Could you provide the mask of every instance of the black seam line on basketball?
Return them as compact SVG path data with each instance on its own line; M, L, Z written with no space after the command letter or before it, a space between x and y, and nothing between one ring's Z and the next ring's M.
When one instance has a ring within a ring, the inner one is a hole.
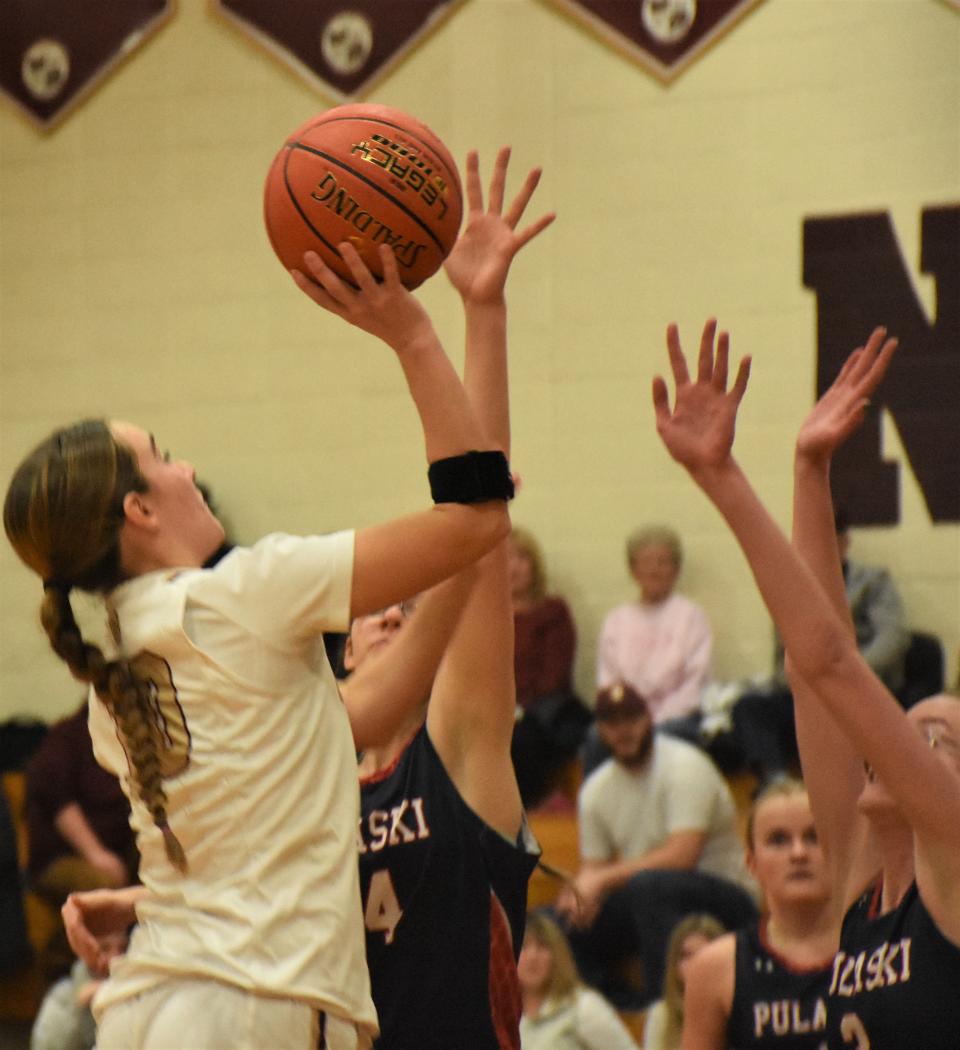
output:
M379 193L383 193L382 189L377 183L351 168L333 156L298 142L291 145L291 152L296 149L306 151L327 161L350 173ZM442 254L446 254L443 246L431 229L413 212L398 200L390 196L389 199L403 212L427 234ZM287 164L284 169L286 177Z
M289 198L294 207L300 215L308 229L332 252L334 256L346 264L337 247L327 240L320 231L315 228L304 212L294 194L287 176L287 166L284 162L283 171L284 184L287 190ZM338 278L344 281L354 289L359 291L359 286L350 278L337 274Z

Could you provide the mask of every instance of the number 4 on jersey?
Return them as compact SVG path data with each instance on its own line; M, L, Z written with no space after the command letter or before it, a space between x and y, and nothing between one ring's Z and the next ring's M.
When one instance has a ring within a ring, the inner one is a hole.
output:
M371 931L384 931L386 945L392 943L396 928L403 915L390 874L389 870L380 870L373 873L370 882L364 917L366 928Z

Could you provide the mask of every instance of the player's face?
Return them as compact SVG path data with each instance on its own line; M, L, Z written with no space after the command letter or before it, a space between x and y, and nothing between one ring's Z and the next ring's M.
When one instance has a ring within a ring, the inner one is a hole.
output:
M960 700L944 693L916 703L907 713L907 719L929 745L937 758L960 780ZM895 802L880 779L866 766L866 782L859 801L860 808L866 813L875 816L892 811L896 808Z
M553 964L552 952L547 946L530 933L524 938L517 966L518 979L522 991L538 993L545 989L551 977Z
M674 559L673 553L668 545L656 543L642 547L634 556L631 563L631 573L640 588L642 600L647 603L657 603L666 599L674 589L679 573L679 568Z
M176 538L181 547L186 549L199 566L220 546L224 539L223 527L213 514L196 484L196 473L192 464L182 460L173 460L168 453L159 450L153 436L141 428L129 423L114 421L109 425L113 436L133 451L140 471L149 488L142 498L161 530Z
M368 615L356 618L351 626L350 634L344 656L344 666L349 671L353 671L363 663L371 654L380 650L389 644L404 625L415 606L415 600L400 602Z
M790 902L827 901L830 890L827 866L814 824L808 797L804 792L790 795L770 796L759 803L754 815L752 844L747 856L748 866L769 901Z
M637 766L642 764L649 754L653 739L653 724L648 711L639 714L603 718L596 721L599 735L617 761L626 766Z

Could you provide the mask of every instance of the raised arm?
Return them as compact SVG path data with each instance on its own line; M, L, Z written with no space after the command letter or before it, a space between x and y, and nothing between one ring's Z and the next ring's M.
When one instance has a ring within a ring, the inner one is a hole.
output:
M459 377L443 350L428 316L416 298L401 285L394 252L381 245L384 280L376 282L351 244L344 243L339 248L354 277L357 289L350 288L329 269L315 253L307 253L304 260L313 280L296 270L292 275L300 288L323 308L386 342L395 352L422 423L427 458L430 463L476 450L487 450L495 447L485 440ZM350 616L372 612L427 589L482 556L509 532L509 520L504 499L487 499L471 504L439 503L424 511L359 530L356 536Z
M513 615L508 582L506 542L502 542L480 562L480 576L439 669L428 707L428 728L435 746L460 793L475 812L504 835L515 838L520 826L521 806L510 754L515 705ZM477 154L471 151L467 165L468 223L446 263L446 273L464 302L466 326L465 388L489 443L509 455L510 437L507 358L505 282L513 259L518 251L554 220L547 214L519 231L517 227L540 179L539 168L532 171L505 212L504 195L510 151L502 148L496 158L485 209Z
M675 326L668 329L668 348L677 389L675 406L671 409L664 381L658 377L653 384L658 432L673 457L681 462L726 520L745 553L762 596L782 635L793 665L857 751L868 762L915 831L917 882L927 907L946 935L960 942L960 780L955 742L951 737L937 750L908 720L906 714L861 657L846 624L814 575L787 541L755 493L731 453L737 407L746 387L747 366L742 364L732 391L727 392L728 337L721 333L715 356L716 324L708 322L701 341L697 380L691 383Z
M429 693L437 668L462 614L466 600L478 577L478 566L472 565L428 591L418 603L416 614L388 646L370 654L339 686L349 716L356 749L361 751L387 742L409 722L411 712L420 708Z
M829 479L832 454L862 422L869 397L882 380L897 341L885 339L885 329L877 328L864 348L852 354L829 389L823 394L802 424L796 444L794 476L793 546L811 570L851 637L855 638L842 572ZM838 907L844 910L878 869L880 860L863 816L855 803L864 785L863 759L854 744L840 728L830 710L821 704L805 678L794 667L788 651L787 670L794 698L797 736L805 780L819 833L832 869Z

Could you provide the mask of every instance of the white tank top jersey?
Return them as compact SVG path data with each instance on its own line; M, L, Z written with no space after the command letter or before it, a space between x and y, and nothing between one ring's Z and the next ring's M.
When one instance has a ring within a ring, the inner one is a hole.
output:
M154 736L164 778L169 824L184 848L190 870L181 875L166 857L162 836L137 793L117 727L99 699L90 705L90 729L98 761L118 775L129 798L141 856L140 876L151 897L137 908L139 920L127 954L113 962L110 978L96 998L95 1013L157 984L170 975L199 974L263 994L300 1000L377 1032L366 964L356 849L359 793L355 751L348 718L322 645L322 631L344 631L349 625L354 533L343 532L321 537L268 536L251 548L236 548L212 569L162 570L127 581L113 592L108 605L122 651L154 685Z

